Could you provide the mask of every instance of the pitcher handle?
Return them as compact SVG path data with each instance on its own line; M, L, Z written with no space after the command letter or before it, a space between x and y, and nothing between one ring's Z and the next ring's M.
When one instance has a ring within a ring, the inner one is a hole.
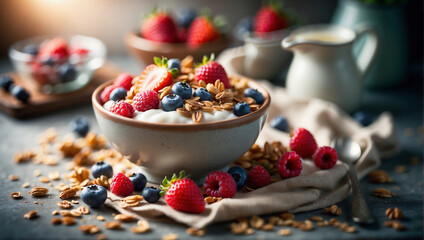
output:
M378 33L375 28L367 24L363 24L356 27L355 30L357 35L357 39L364 35L368 36L367 37L366 41L357 59L357 65L361 74L362 79L368 72L375 58L377 51L379 47L379 37Z

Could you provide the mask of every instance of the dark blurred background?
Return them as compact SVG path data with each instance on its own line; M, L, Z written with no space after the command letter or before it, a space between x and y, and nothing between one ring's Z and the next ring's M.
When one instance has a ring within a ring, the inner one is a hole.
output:
M168 8L175 12L187 7L199 9L207 7L217 14L223 14L227 19L231 30L241 18L254 15L261 5L261 0L216 0L212 1L200 0L124 0L120 1L110 0L0 0L0 28L2 32L0 40L0 57L6 57L9 46L15 41L29 37L41 35L83 34L99 38L105 42L108 48L108 54L126 54L123 37L126 32L132 29L139 29L141 15L148 13L154 5ZM408 31L409 51L410 73L421 75L423 63L423 0L408 0L403 5ZM320 23L329 23L339 1L335 0L285 0L285 7L291 10L303 24Z

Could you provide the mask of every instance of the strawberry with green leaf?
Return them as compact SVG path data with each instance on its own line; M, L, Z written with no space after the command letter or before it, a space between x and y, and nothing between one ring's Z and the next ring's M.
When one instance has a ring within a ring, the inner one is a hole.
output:
M202 15L199 16L194 19L189 28L187 34L187 43L190 47L194 47L194 48L198 47L204 43L212 41L220 37L222 31L226 24L225 19L221 16L217 16L212 19L209 12L203 11Z
M198 83L201 79L202 80L207 84L209 83L214 84L216 80L220 80L224 85L226 89L231 87L228 77L224 68L219 63L214 61L214 55L213 53L209 59L206 55L203 59L202 63L196 66L195 73L195 78Z
M201 191L194 181L190 179L185 177L185 171L180 171L178 178L175 173L172 177L170 181L165 177L160 187L162 196L165 196L165 200L169 206L176 210L189 213L202 213L205 209L205 203Z
M162 58L154 57L155 64L152 64L146 67L142 73L138 76L134 78L134 85L137 92L140 92L150 90L158 91L167 86L171 85L173 81L173 76L177 76L179 71L175 68L170 70L167 67L168 61L166 58Z
M281 1L277 0L271 0L270 3L264 6L260 9L256 15L254 22L254 31L259 35L263 35L267 33L283 29L287 27L289 23L288 18L282 11L282 5Z
M177 27L172 17L168 13L163 11L158 11L155 7L150 15L148 15L143 22L141 28L141 33L143 37L149 40L157 42L164 42L173 43L178 41Z

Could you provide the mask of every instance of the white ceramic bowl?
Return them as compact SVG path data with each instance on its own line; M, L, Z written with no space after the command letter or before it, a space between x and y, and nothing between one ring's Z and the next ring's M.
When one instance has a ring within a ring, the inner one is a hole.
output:
M112 81L103 84L94 91L92 101L94 112L101 130L113 147L122 154L129 157L132 162L141 166L141 170L150 182L160 183L165 176L169 177L173 174L184 170L194 179L198 181L214 170L219 170L224 168L244 154L255 142L266 120L270 103L270 96L264 88L252 80L249 80L249 86L258 90L264 95L265 101L257 111L234 119L194 124L160 124L143 122L113 114L102 107L100 99L100 95L103 89L112 83Z

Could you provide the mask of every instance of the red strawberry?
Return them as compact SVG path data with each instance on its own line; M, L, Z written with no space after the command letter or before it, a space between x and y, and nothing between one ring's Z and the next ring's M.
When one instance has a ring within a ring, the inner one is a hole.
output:
M270 32L286 28L288 25L288 21L286 17L284 15L281 10L282 7L276 4L272 4L272 5L265 6L260 9L257 14L254 21L254 31L260 35L262 35L268 32Z
M210 60L205 56L204 56L202 65L198 66L195 71L195 78L198 83L201 79L202 80L207 84L209 83L214 84L217 79L218 81L218 79L224 84L225 88L230 88L231 86L228 77L224 68L218 63L214 61L213 60L214 56L212 55Z
M138 93L139 92L149 90L159 91L161 89L172 84L173 78L172 74L167 68L167 61L165 57L161 60L155 56L155 63L157 64L152 64L146 67L142 73L134 79L134 85Z
M39 52L39 56L42 60L47 58L52 57L59 59L67 58L69 56L68 47L66 40L62 38L53 38L41 46Z
M307 130L303 128L297 128L299 129L295 129L291 135L290 144L290 148L303 158L309 158L313 155L317 148L317 144L312 134Z
M151 109L158 109L159 107L160 100L157 92L153 90L146 90L148 91L139 92L134 96L132 104L134 106L135 110L139 111L144 112Z
M202 193L199 188L194 181L188 178L184 178L185 172L181 171L178 178L175 173L170 181L165 177L160 187L162 191L161 192L162 195L165 195L165 200L169 206L176 210L184 212L193 213L202 213L205 208L205 204Z
M110 189L113 194L120 196L125 197L133 193L134 189L132 181L122 173L119 172L113 176L112 181L110 185Z
M110 111L121 116L131 118L133 117L135 111L132 105L124 101L119 101L111 106Z
M255 189L263 187L269 184L270 182L270 174L263 166L259 165L255 166L250 170L250 171L248 175L247 182L247 186L248 186Z
M100 96L101 103L103 104L109 101L110 99L110 95L113 90L116 89L116 86L110 85L111 86L107 86L102 92Z
M193 47L197 47L202 44L213 40L219 37L220 35L219 31L217 29L209 18L204 16L200 16L196 18L195 18L193 22L191 24L188 30L187 37L187 42L189 46Z
M186 42L187 38L187 29L183 28L179 28L178 31L178 41L182 43Z
M117 87L121 87L127 89L125 90L130 90L130 89L132 86L132 81L133 77L128 73L124 73L126 72L119 74L114 81L113 86Z
M141 33L143 37L149 40L159 42L167 42L172 43L178 41L177 29L175 24L173 20L167 13L163 12L158 12L154 11L151 15L146 18L143 23L141 29Z

